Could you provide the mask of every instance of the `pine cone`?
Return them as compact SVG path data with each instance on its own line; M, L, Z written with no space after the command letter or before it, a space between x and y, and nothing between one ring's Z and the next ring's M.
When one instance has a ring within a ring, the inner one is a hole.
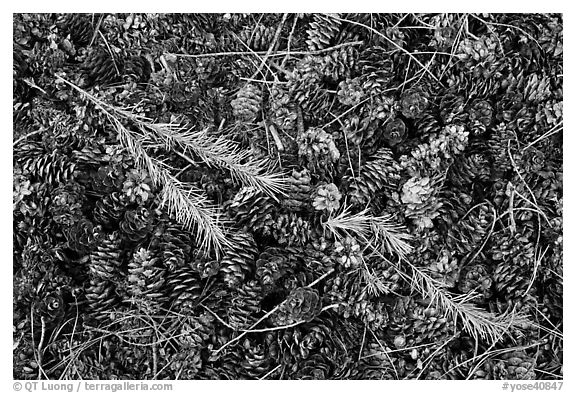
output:
M412 119L419 118L424 112L428 106L428 98L426 94L421 90L415 89L405 90L400 99L400 105L402 113L406 118Z
M86 199L84 187L74 181L55 189L52 193L52 203L49 208L49 210L53 217L53 220L64 227L68 227L81 218L83 205Z
M358 55L357 51L353 46L349 46L331 52L322 58L322 64L320 70L323 75L330 80L337 83L343 80L351 78L355 71Z
M312 204L316 210L321 211L325 211L329 214L338 210L340 206L341 193L339 191L336 185L332 183L327 184L322 184L317 187L315 191L315 196Z
M244 359L241 361L240 365L245 373L246 373L248 378L259 379L268 373L273 365L272 360L268 355L265 346L261 344L256 344L249 339L245 339L243 343L243 349Z
M144 56L132 56L126 61L124 69L124 79L131 82L140 83L147 83L150 78L152 70L150 63Z
M288 92L277 86L273 86L270 92L270 109L268 113L272 122L282 130L286 131L290 131L294 129L296 125L297 115L294 103L292 101Z
M139 208L128 210L124 215L124 217L119 226L126 239L132 242L138 242L144 239L151 233L153 226L152 227L153 216L149 210L143 207L137 207Z
M120 268L122 264L122 257L121 240L117 232L115 232L103 238L100 244L90 253L89 268L91 275L96 279L111 282L119 282Z
M406 127L404 123L401 119L397 118L386 123L384 131L384 135L383 137L390 147L394 146L402 142L406 138L407 134Z
M283 207L292 212L305 211L309 210L310 206L311 190L311 177L309 171L305 169L298 171L294 169L291 176L287 180L288 185L287 196L282 202Z
M110 84L120 81L120 76L123 71L123 63L118 55L113 55L108 51L101 47L93 49L85 60L81 67L83 74L83 86L87 87L95 85Z
M76 167L75 164L66 157L54 152L51 154L46 154L26 160L22 165L23 173L29 173L33 179L38 179L50 184L66 183L73 179Z
M135 252L131 260L128 265L128 293L133 296L138 305L143 306L150 312L155 312L164 301L163 287L165 283L165 271L161 266L160 260L145 249L141 248Z
M429 228L433 227L432 220L439 216L439 209L442 203L435 197L436 190L429 177L412 177L403 185L402 190L401 200L406 206L405 217L416 219L418 226Z
M182 335L178 339L179 343L184 347L206 348L211 341L216 332L215 325L215 317L206 311L197 316L190 317L183 322L181 330Z
M127 174L122 186L122 190L128 201L132 203L145 204L145 202L152 198L153 194L152 186L153 187L152 181L146 170L141 170L133 169Z
M231 240L231 246L224 251L224 255L220 263L220 270L224 277L224 282L231 287L236 287L246 280L246 276L253 273L255 269L255 261L257 254L256 244L252 235L246 232L233 233Z
M442 121L445 125L450 124L454 124L466 122L468 115L465 110L466 102L466 97L459 94L448 94L441 98L440 105L440 116Z
M330 46L331 42L336 36L340 28L341 22L333 17L338 17L338 14L333 15L329 14L314 14L313 19L307 32L308 38L306 41L309 51L314 51L326 48L326 47Z
M460 273L458 288L461 292L467 294L473 291L480 295L479 299L474 297L474 301L482 303L491 297L492 293L492 284L493 282L491 273L488 266L479 263L464 267Z
M242 228L247 228L256 233L260 232L269 233L274 220L275 213L274 212L275 208L274 203L271 198L263 194L252 187L243 187L238 192L228 207L228 215Z
M101 240L101 230L100 226L95 226L90 220L83 218L76 222L65 231L65 236L68 242L68 247L73 250L81 254L86 254L96 248Z
M100 166L97 171L91 175L92 185L92 189L102 195L109 194L121 190L125 179L125 174L121 165L115 164L110 165Z
M257 320L256 315L260 312L261 308L260 304L262 299L261 291L262 289L258 281L253 281L253 280L244 283L233 296L232 301L228 309L228 323L235 329L247 329Z
M371 95L378 95L382 93L382 91L388 88L390 83L394 76L394 61L390 56L388 50L379 46L374 45L368 47L360 52L358 62L359 67L361 71L363 81L363 89Z
M291 246L292 245L305 245L313 235L311 222L293 213L287 214L279 214L273 225L272 234L279 244Z
M256 120L262 108L262 94L258 87L252 84L247 84L239 90L235 99L231 103L233 110L234 116L240 120L248 122L252 122Z
M157 229L151 242L150 248L157 250L158 256L166 267L171 270L185 265L190 257L192 238L190 233L183 229L181 225L166 217L163 217Z
M459 157L450 168L449 175L451 182L456 186L461 188L475 182L487 182L490 178L490 169L491 163L488 154L484 153L475 153L468 155Z
M338 99L343 105L350 106L354 106L359 104L364 99L365 93L363 89L359 78L352 79L348 79L339 83L338 90Z
M341 265L348 269L354 269L360 267L362 264L363 259L362 252L360 246L357 242L353 237L348 236L341 241L343 242L337 241L334 244L334 256Z
M166 293L172 303L170 307L176 311L188 311L194 308L201 295L204 286L197 272L193 270L190 266L182 266L168 272L165 282Z
M307 165L308 170L312 173L316 173L328 170L332 167L333 163L337 162L340 157L340 153L337 148L333 140L332 136L321 129L315 128L310 128L303 134L298 137L298 155Z
M186 347L184 348L180 348L179 351L171 355L169 363L170 369L175 375L175 379L186 380L193 380L197 378L199 372L203 366L200 349L196 347Z
M88 314L89 318L94 320L97 322L102 322L110 318L111 312L113 312L115 306L119 301L118 297L116 294L114 285L110 282L97 277L92 277L85 288L86 298L88 302L88 306L91 312Z
M464 61L464 67L473 71L474 76L488 76L496 59L498 40L491 36L482 36L477 39L471 40L473 39L466 38L459 43L456 54L460 59Z
M353 204L365 205L381 191L384 190L384 194L390 197L391 193L396 191L399 187L400 175L400 167L393 157L391 149L385 148L381 148L372 158L372 160L364 164L359 178L353 180L349 175L345 176L345 181L350 184L348 193L350 200Z
M276 326L281 326L290 325L295 323L304 321L308 322L314 319L319 314L322 309L322 302L318 292L314 289L307 287L301 287L295 289L290 293L277 312L270 317L271 322Z
M272 43L275 35L276 27L274 26L265 26L261 24L257 24L254 28L245 28L239 33L239 38L254 51L267 51Z
M529 356L524 350L516 350L518 351L508 352L501 356L507 371L506 379L521 380L529 380L536 379L536 375L534 369L536 365L536 360L533 356Z
M256 263L256 278L260 281L261 285L267 288L273 288L279 280L280 280L285 276L293 273L296 263L295 259L292 254L287 254L284 248L268 247L265 251L261 253Z
M97 201L93 213L94 221L106 228L113 228L120 222L126 211L128 202L126 196L122 193L118 192L114 192L105 196L101 199Z
M69 34L73 42L78 45L84 46L90 43L94 35L94 30L89 17L84 14L65 14L56 19L56 25L62 33L64 35Z
M469 110L469 126L473 134L478 135L484 134L488 128L492 125L493 119L493 109L491 105L488 101L478 99L473 101Z

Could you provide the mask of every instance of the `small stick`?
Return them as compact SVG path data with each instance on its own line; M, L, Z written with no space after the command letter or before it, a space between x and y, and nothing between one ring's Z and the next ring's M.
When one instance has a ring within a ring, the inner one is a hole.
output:
M253 74L251 78L255 78L262 70L262 69L266 64L266 62L273 51L274 50L277 43L283 26L288 16L287 12L283 16L281 21L276 30L275 35L271 44L267 52L264 57L261 61L262 61L261 65L258 67L257 71Z
M364 44L364 41L356 41L352 42L344 43L331 47L313 51L296 51L290 52L286 51L282 51L270 54L269 57L280 57L288 55L286 54L295 55L313 55L325 53L333 51L344 47L351 46L356 46ZM218 57L227 56L260 55L264 55L268 52L259 51L255 51L245 52L235 51L237 52L221 52L201 54L185 54L167 53L178 57L189 58Z
M252 330L259 324L277 311L278 311L285 301L283 301L262 317L251 326L248 330L244 330L240 335L233 339L229 341L214 352L215 355L221 352L225 348L233 343L238 341L248 333L253 332L267 331L274 330L278 330L279 328L262 329L263 330ZM312 283L306 287L311 287L330 274L335 270L331 268L331 270ZM338 304L325 307L322 311L332 308L337 307ZM306 321L302 321L295 324L294 326L300 324ZM286 328L293 325L284 326L280 328Z
M282 62L280 66L283 69L285 65L290 56L291 43L295 30L299 18L299 14L295 14L294 21L291 31L288 38L287 49L286 51L287 53Z

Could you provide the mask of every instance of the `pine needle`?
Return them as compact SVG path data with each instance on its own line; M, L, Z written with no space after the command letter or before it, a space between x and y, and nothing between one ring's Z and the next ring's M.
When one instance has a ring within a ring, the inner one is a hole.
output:
M411 237L401 225L394 223L392 216L387 215L375 217L370 214L367 208L358 213L354 214L350 212L351 207L344 205L340 213L334 217L329 217L325 223L323 223L324 229L332 233L336 238L340 239L347 236L357 237L364 241L369 249L380 252L395 255L399 257L406 257L413 247L407 242L411 240Z
M485 340L493 344L499 341L507 334L511 327L521 327L526 325L527 319L522 315L517 314L514 310L498 315L486 311L481 309L469 301L476 295L473 293L457 296L450 295L443 287L443 284L434 279L421 269L412 264L409 260L404 259L399 262L409 267L412 273L412 277L401 270L396 264L392 264L399 274L411 284L414 289L441 309L447 314L451 314L455 322L459 320L462 322L464 328L476 341Z
M253 187L278 201L278 195L283 195L286 185L282 174L271 172L272 163L266 159L254 159L248 151L240 149L237 143L220 136L209 135L207 129L196 131L189 129L184 126L175 124L148 124L140 122L141 127L153 130L162 140L169 150L178 147L186 153L190 152L196 155L205 163L210 166L224 168L230 171L232 178L246 186Z
M200 245L200 249L207 253L212 250L219 256L224 246L230 244L222 225L221 213L214 207L209 204L207 199L200 190L190 185L182 183L170 173L170 167L163 162L149 155L143 144L151 135L134 135L135 133L127 129L113 112L117 114L123 114L123 110L111 111L112 107L61 77L56 76L61 80L79 92L95 104L106 116L116 131L120 142L134 158L139 167L146 169L155 185L162 188L162 199L161 206L167 207L168 212L188 230L196 229L196 240Z

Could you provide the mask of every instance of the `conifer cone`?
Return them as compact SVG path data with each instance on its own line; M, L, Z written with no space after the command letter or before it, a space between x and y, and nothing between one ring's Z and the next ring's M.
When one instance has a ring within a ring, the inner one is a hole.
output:
M82 218L66 229L64 233L68 243L69 248L81 254L86 254L96 248L101 240L101 229L99 226L95 226L89 219Z
M344 80L351 78L355 71L357 64L358 52L354 47L348 46L331 52L323 57L322 60L321 73L326 77L337 83Z
M271 369L272 361L266 352L264 345L260 344L256 344L247 338L243 344L244 359L242 361L240 365L249 378L257 379L262 377L268 373Z
M124 79L130 81L137 83L147 83L150 78L152 69L150 64L148 60L143 56L132 56L125 62L124 73Z
M448 229L447 243L451 249L458 252L463 255L472 253L475 249L481 245L495 218L493 210L488 205L482 205L473 210L462 220Z
M273 86L270 92L270 108L268 114L271 118L272 122L280 129L286 131L292 131L296 126L297 114L294 102L292 102L289 92L277 86Z
M235 117L242 121L253 122L258 117L262 107L262 93L258 87L252 84L247 84L239 90L235 99L231 103Z
M175 377L174 379L187 380L193 380L197 378L198 372L202 369L203 363L201 356L201 351L196 347L182 347L176 352L170 355L170 370L174 373Z
M365 95L366 95L362 87L361 82L359 78L355 78L351 79L347 79L339 83L338 88L338 99L343 105L350 106L354 106L360 104Z
M189 347L204 348L208 346L216 332L215 329L215 318L208 311L204 311L198 315L191 316L184 321L180 330L182 334L178 339L179 344L184 347Z
M152 312L158 309L159 306L164 303L164 298L163 287L165 283L165 271L161 265L161 261L145 249L141 248L135 252L131 260L128 265L128 274L127 279L128 293L133 297L137 304L143 306Z
M303 111L309 109L308 107L311 103L318 95L318 90L322 76L321 72L322 66L322 61L317 57L308 55L296 63L293 71L288 77L288 86L290 94L294 99L297 104L301 106Z
M100 166L96 172L91 173L92 189L103 196L114 192L122 190L122 186L125 180L125 172L121 165L117 164Z
M429 101L427 96L423 90L415 89L410 89L405 91L402 95L400 99L400 105L402 113L406 118L412 119L419 118L424 112L428 106Z
M292 273L296 265L296 260L292 253L287 254L284 248L268 247L260 254L256 263L256 277L264 288L273 288L279 280L281 280L283 277Z
M171 270L185 265L190 258L193 241L190 233L182 228L181 225L166 217L162 217L160 223L157 227L152 239L150 247L158 251L158 256L166 267Z
M56 151L51 154L46 154L27 160L22 164L22 168L25 173L30 173L33 179L38 179L50 184L66 183L71 180L72 180L75 174L76 165L66 157L58 154Z
M298 245L303 247L313 235L313 230L311 222L293 213L287 214L279 214L276 219L273 225L272 234L276 240L281 245L289 245L287 246Z
M309 51L314 51L326 48L326 47L330 46L332 40L335 38L339 31L341 23L339 20L335 19L333 15L327 14L313 14L313 21L311 22L307 31L308 38L306 41ZM336 14L337 18L340 15Z
M440 117L444 125L449 124L454 124L463 123L467 120L468 114L465 110L466 103L466 99L464 96L457 94L450 93L441 98L440 105Z
M116 191L105 196L96 202L93 212L94 221L98 224L106 228L113 228L117 226L127 210L127 200L124 194Z
M204 285L201 281L200 277L196 271L189 266L182 266L168 272L165 280L166 284L165 286L167 297L170 299L172 308L177 311L189 311L194 308L201 295Z
M497 51L498 40L492 36L482 36L476 39L472 39L466 38L459 43L456 54L464 63L464 67L473 71L474 75L488 77L496 60L495 55Z
M119 81L123 71L123 63L120 57L111 53L103 47L97 47L92 50L82 64L81 68L83 72L83 86L87 87L95 85L111 84Z
M267 51L272 43L275 34L276 28L275 26L265 26L261 24L257 24L254 28L246 28L239 33L239 38L253 50L256 51Z
M257 251L256 244L252 235L247 232L237 232L232 235L231 242L231 246L227 248L221 261L220 270L223 275L225 283L231 287L235 287L241 284L245 280L247 275L251 275L255 270L255 259L257 255Z
M435 116L429 113L422 113L418 118L414 120L414 125L417 131L417 135L424 135L422 136L433 134L440 132L441 128L439 121L437 120Z
M401 201L406 205L405 217L414 219L418 227L428 228L432 227L432 220L438 217L440 208L442 203L435 195L435 188L432 180L428 177L413 177L406 182L402 187Z
M293 169L291 176L287 178L288 188L286 193L287 195L282 201L283 207L292 212L307 211L311 208L310 202L311 188L311 177L309 171L305 169L299 170Z
M322 302L318 292L314 289L307 287L300 287L295 289L290 293L277 312L270 317L270 321L276 326L283 326L292 324L303 321L311 321L319 314L322 308Z
M458 157L450 168L449 175L451 181L458 187L463 187L472 183L475 181L486 182L490 179L490 170L491 162L487 153L472 153L474 154L469 154Z
M386 123L384 131L384 139L388 144L388 145L392 147L404 141L407 135L406 127L404 122L400 118L396 118Z
M55 222L65 227L71 226L74 222L81 218L83 203L85 202L84 187L74 181L54 189L52 193L52 203L49 208Z
M275 208L273 200L252 187L242 187L235 196L228 208L228 214L241 228L245 228L255 232L270 233L272 225L274 221L275 212Z
M369 94L379 95L379 94L388 87L394 76L394 64L393 60L390 56L388 50L379 46L375 45L362 50L359 55L358 64L359 68L360 68L363 81L363 89Z
M298 137L298 154L302 161L307 165L307 169L312 173L322 173L329 170L333 167L333 163L338 161L340 154L333 140L333 136L321 129L315 128L310 128L303 134Z
M122 257L121 240L118 233L116 232L103 237L101 243L89 254L89 269L92 276L101 280L112 282L117 282L120 275L120 268L122 264Z
M141 206L127 211L119 225L121 231L126 239L132 242L138 242L144 239L152 232L154 215L147 209Z
M69 34L72 41L77 45L84 46L89 44L94 34L94 30L89 17L84 14L65 14L56 19L56 25L64 35Z
M300 363L295 375L295 379L304 380L319 380L330 379L333 372L333 364L329 361L325 355L321 353L313 354L310 358L304 360Z
M252 280L246 282L239 287L233 297L230 305L228 309L228 323L235 329L247 329L257 320L256 315L261 311L261 303L262 297L261 293L262 289L258 281Z
M493 281L491 272L486 264L477 263L464 267L460 272L458 288L462 293L469 293L473 291L479 294L480 298L474 298L474 301L482 303L489 299L493 293L492 288Z
M119 300L115 292L115 285L104 279L97 277L92 277L86 286L85 293L89 308L91 312L88 315L89 318L97 322L102 322L110 318L110 313L114 310L114 306L118 304Z
M469 119L469 127L471 131L474 135L480 135L484 134L487 130L493 123L493 109L491 104L487 100L476 99L471 103L468 113L469 111L468 121Z
M527 380L536 379L536 375L534 369L536 365L536 361L534 357L529 355L523 350L516 350L518 351L508 352L502 355L502 362L503 360L507 372L506 379L521 380Z
M393 380L397 378L394 370L394 366L391 362L390 355L386 356L381 344L377 342L372 341L367 344L363 350L360 362L358 363L357 368L354 372L354 379L369 380Z
M345 181L350 184L348 194L352 203L362 205L367 204L378 192L384 190L385 195L389 196L398 189L400 178L400 167L393 157L391 149L385 148L381 148L363 167L359 177L354 180L349 176L345 176Z

